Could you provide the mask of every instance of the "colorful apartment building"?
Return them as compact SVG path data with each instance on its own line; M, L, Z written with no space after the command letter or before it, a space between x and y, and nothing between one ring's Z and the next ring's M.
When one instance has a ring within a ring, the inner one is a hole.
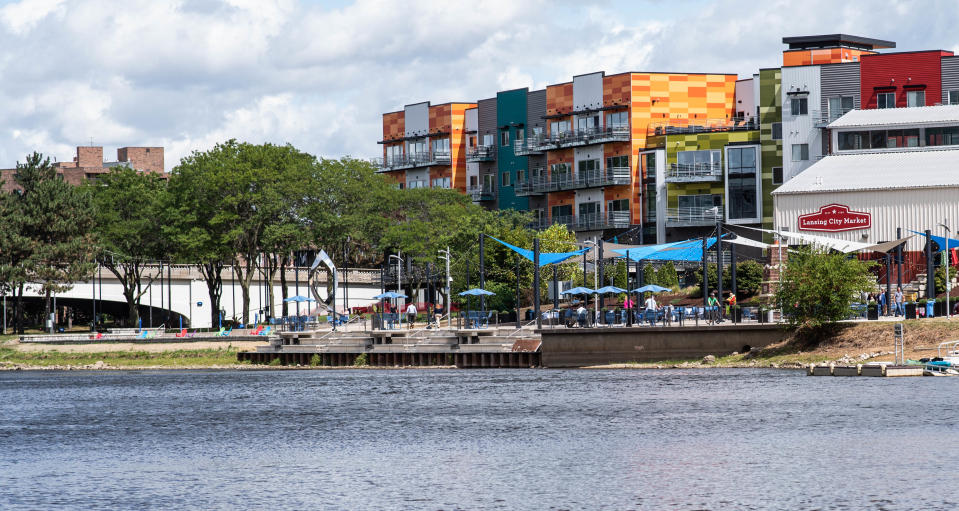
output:
M434 186L432 178L451 175L451 187L467 191L476 202L490 208L529 210L538 229L557 223L568 225L581 238L630 230L641 243L662 242L699 235L720 219L729 225L773 227L774 217L772 192L829 153L831 141L824 131L830 122L855 109L892 108L959 103L959 58L944 50L880 53L896 46L894 42L844 34L783 37L782 64L742 79L726 73L598 72L574 76L571 81L547 86L544 90L513 89L476 102L442 105L450 114L449 129L433 124L435 106L423 103L384 116L384 157L381 167L405 186ZM451 157L436 158L445 154L425 141L444 138L449 131ZM430 157L417 157L424 150Z
M383 145L383 157L376 161L380 170L396 183L401 188L451 188L467 193L466 142L466 110L475 107L475 103L455 102L436 105L425 102L416 104L406 105L402 111L383 114L383 138L379 143Z

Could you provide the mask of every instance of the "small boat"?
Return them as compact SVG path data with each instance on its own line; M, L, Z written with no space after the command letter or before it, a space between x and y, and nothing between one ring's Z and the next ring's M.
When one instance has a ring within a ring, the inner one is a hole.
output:
M929 360L924 360L924 375L929 376L959 376L959 340L953 340L939 344L937 356Z

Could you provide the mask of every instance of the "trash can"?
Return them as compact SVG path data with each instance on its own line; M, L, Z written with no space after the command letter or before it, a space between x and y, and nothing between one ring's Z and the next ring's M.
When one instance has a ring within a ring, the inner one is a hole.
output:
M926 318L930 318L934 317L935 313L935 303L934 301L930 301L926 303Z
M905 315L906 319L916 319L917 315L916 312L917 304L914 302L906 302L905 305Z
M878 306L874 304L870 304L868 307L868 320L878 320L879 314Z

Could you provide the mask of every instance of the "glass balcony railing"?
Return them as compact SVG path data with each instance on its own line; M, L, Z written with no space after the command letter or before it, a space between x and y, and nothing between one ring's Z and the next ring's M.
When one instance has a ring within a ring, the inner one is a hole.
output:
M676 119L668 123L652 123L647 126L647 136L655 136L679 134L688 134L756 130L760 128L758 120L751 118L710 119Z
M443 152L435 151L433 152L413 153L409 155L394 156L387 158L374 158L371 162L379 168L379 172L383 172L427 166L442 165L449 165L451 162L451 157L449 152Z
M573 230L597 230L617 228L627 228L631 225L630 220L630 213L627 211L610 211L612 212L575 215L557 216L549 218L543 218L533 222L529 227L534 229L541 230L557 224L565 225Z
M698 207L666 208L665 221L667 226L695 226L710 225L714 224L717 220L721 220L723 216L723 206L717 206L708 208Z
M533 195L556 191L570 190L586 188L610 186L627 185L631 183L630 169L626 167L612 167L604 169L598 169L574 173L564 173L552 175L544 175L541 169L531 178L518 180L516 192L519 195Z
M721 162L705 162L689 164L672 163L666 170L665 178L666 182L690 182L713 181L720 181L723 175L723 171Z
M630 135L629 125L616 125L605 127L589 128L581 130L571 130L540 137L531 137L527 139L527 145L531 150L542 151L610 142L629 141Z
M851 108L835 110L826 112L818 111L811 111L810 114L813 120L814 126L818 128L825 128L832 122L838 119L847 113L855 109Z
M495 147L491 146L481 145L467 149L466 162L475 162L494 161L496 152Z
M473 201L489 201L495 199L495 191L492 186L484 185L467 186L467 193Z

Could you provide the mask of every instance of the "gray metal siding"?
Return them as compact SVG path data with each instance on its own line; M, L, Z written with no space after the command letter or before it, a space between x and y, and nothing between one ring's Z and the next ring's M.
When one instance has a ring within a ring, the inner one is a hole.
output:
M860 66L858 62L850 62L852 63L833 64L821 66L821 104L820 109L823 114L828 113L828 98L838 96L854 96L854 105L855 109L860 109Z
M941 70L942 92L943 97L941 99L942 104L948 104L948 91L953 90L959 90L959 57L943 57L941 60Z
M527 103L527 122L528 126L526 130L527 135L533 133L532 128L537 126L543 128L542 130L545 134L545 121L543 118L546 114L546 90L528 92Z
M478 101L477 107L478 113L478 144L483 144L484 135L489 134L493 134L494 145L496 144L497 126L497 102L495 97Z

